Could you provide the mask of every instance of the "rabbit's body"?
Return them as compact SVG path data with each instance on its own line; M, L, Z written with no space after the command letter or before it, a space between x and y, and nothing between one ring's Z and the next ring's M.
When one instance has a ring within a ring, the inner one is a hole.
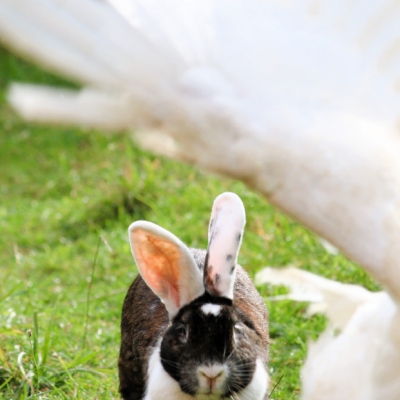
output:
M185 279L191 289L195 287L191 300L181 302L180 307L172 312L168 302L153 291L164 290L167 284L154 288L153 275L147 275L141 266L147 254L143 255L141 243L135 250L135 242L132 246L137 263L143 277L139 275L132 284L124 301L121 326L122 336L119 363L120 391L123 399L148 400L204 400L208 399L263 400L268 398L267 391L269 378L266 369L268 357L268 315L264 302L247 274L236 262L234 251L229 251L225 259L230 261L229 274L234 276L233 293L230 297L227 291L218 295L224 280L223 271L209 264L212 254L211 240L208 252L195 249L187 250L186 256L193 260L195 271L203 283L203 273L205 289L196 288L196 278ZM173 254L163 248L162 255L171 265L175 263ZM213 286L211 272L214 267L217 271L217 277ZM154 243L161 236L153 236L148 240L146 235L146 242ZM159 251L158 247L148 252L152 256ZM174 290L170 287L167 291L171 294ZM162 265L163 271L169 266ZM186 258L183 264L188 264Z
M153 370L161 364L156 354L160 346L159 341L170 325L167 311L161 301L148 287L139 274L129 289L124 302L121 327L122 333L122 339L119 363L120 379L120 391L125 399L142 399L145 393L147 376L149 375L149 359L158 365L151 365ZM251 315L255 330L259 333L258 357L264 366L268 358L268 314L262 299L245 271L238 264L234 292L234 306L245 315ZM206 251L202 250L191 249L199 269L203 272ZM180 391L179 385L175 382L171 383L169 377L164 373L158 382L161 388L166 386L170 388L174 386ZM163 395L160 399L168 400L168 392L162 391ZM193 399L191 396L185 397L181 394L182 400ZM266 380L266 371L257 371L264 376ZM144 309L148 310L145 314L140 311ZM207 347L207 342L201 344ZM243 399L249 399L243 394ZM176 396L170 398L175 400Z

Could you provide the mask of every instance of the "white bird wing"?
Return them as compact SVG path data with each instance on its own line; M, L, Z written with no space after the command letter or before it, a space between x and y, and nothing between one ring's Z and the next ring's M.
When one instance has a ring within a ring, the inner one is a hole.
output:
M302 383L302 400L338 400L342 399L361 400L376 400L380 399L397 400L400 392L399 372L399 352L390 341L388 335L396 307L390 297L386 293L377 293L371 300L359 305L340 334L334 334L329 328L320 336L316 342L309 344L307 358L301 371ZM385 352L384 357L380 358L386 348L391 348L392 354ZM378 378L377 371L382 372Z
M400 351L396 337L400 324L396 304L386 292L373 293L359 286L333 281L293 267L283 269L265 268L256 274L255 283L259 285L268 283L274 285L284 285L291 289L286 298L294 300L311 302L311 313L318 312L326 314L330 323L314 344L309 342L307 357L301 372L302 380L302 400L337 400L341 399L362 400L375 400L380 399L397 400L400 392Z
M374 299L378 294L371 292L360 286L349 284L345 284L318 276L309 272L292 267L280 269L267 267L257 273L255 279L255 284L260 285L268 283L274 285L282 285L286 286L290 289L290 293L286 296L279 296L278 300L286 298L296 301L312 302L308 313L323 313L328 316L330 323L333 328L343 329L354 314L358 307Z
M394 298L400 299L400 246L400 142L397 122L400 108L400 1L346 0L204 0L144 1L112 0L108 2L97 0L0 0L0 37L18 51L53 70L85 85L81 92L64 92L20 86L11 90L10 98L14 106L31 119L80 123L111 128L138 127L137 137L145 146L207 169L241 179L264 194L268 199L318 233L361 264L386 286ZM166 139L172 144L163 146Z

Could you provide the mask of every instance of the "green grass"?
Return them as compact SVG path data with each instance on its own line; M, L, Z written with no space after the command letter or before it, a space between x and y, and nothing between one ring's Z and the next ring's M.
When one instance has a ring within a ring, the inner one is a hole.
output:
M118 398L117 361L119 342L120 311L127 288L137 274L127 240L127 226L136 219L148 219L170 230L191 247L205 247L211 205L217 195L226 190L237 192L245 202L248 223L239 261L253 276L261 267L294 265L340 281L359 283L371 289L378 288L360 268L340 255L334 256L325 251L317 237L272 207L260 196L237 182L205 174L191 167L144 152L134 145L126 132L113 135L73 128L30 125L20 120L5 103L6 86L13 80L66 85L67 83L22 61L0 48L0 217L2 233L0 243L0 398L9 399L109 399ZM270 312L271 356L270 367L273 385L283 376L272 397L276 400L298 399L300 391L299 370L305 357L307 340L317 337L325 325L324 317L305 318L306 304L266 301ZM260 292L265 297L282 292L281 288L260 287Z

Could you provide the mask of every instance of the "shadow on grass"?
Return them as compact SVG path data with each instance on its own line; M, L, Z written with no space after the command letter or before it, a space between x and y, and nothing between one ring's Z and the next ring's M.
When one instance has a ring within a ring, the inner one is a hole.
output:
M127 189L124 189L114 192L106 197L94 202L86 209L81 212L76 212L67 222L65 218L60 223L58 227L61 236L73 241L77 240L85 234L91 231L96 231L106 228L127 215L133 219L146 219L146 215L151 209L150 205L136 197Z

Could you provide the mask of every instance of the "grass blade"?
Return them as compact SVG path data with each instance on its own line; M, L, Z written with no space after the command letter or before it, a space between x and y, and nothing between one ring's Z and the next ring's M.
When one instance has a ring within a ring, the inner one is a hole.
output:
M88 328L89 318L89 314L90 300L92 285L95 269L101 241L101 236L99 236L98 242L94 258L93 260L91 273L90 280L88 284L87 292L86 307L86 317L84 333L82 343L82 350L84 350L86 345L87 334Z
M59 296L57 296L57 297L52 310L45 334L42 351L42 356L41 365L45 365L47 360L48 355L50 346L50 341L54 318L56 308L57 308Z

